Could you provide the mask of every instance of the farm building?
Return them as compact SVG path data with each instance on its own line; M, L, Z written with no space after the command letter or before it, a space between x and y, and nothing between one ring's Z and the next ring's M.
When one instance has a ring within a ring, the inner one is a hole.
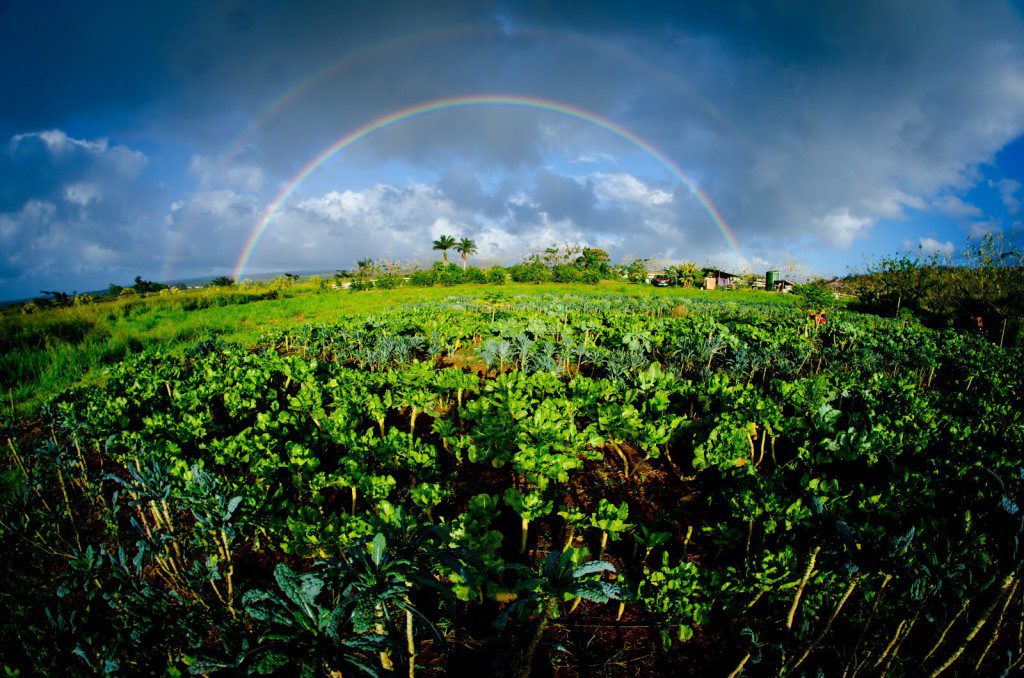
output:
M718 269L708 268L704 268L704 285L705 289L710 290L718 288L729 288L733 287L734 279L738 276Z

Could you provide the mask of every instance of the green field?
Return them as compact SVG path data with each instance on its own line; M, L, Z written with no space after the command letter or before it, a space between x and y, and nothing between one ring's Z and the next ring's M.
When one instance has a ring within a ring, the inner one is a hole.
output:
M0 386L6 393L8 404L22 414L33 412L47 399L72 384L97 382L104 367L151 347L187 347L203 339L218 337L250 347L266 332L312 322L330 322L347 315L375 313L407 303L437 300L450 296L529 295L559 294L648 296L789 303L790 297L749 290L655 289L645 285L605 282L599 285L545 284L468 285L355 292L320 288L317 283L303 282L283 287L264 283L240 288L211 288L127 298L22 315L14 308L0 318ZM281 298L250 302L249 297L267 294L276 289Z
M950 668L996 674L1013 669L1021 615L1019 537L1024 529L1024 365L1020 348L1001 348L977 333L925 327L909 313L886 319L834 307L822 323L807 312L811 296L653 289L635 285L515 285L341 292L306 283L286 287L242 288L164 294L5 317L3 338L15 417L4 417L7 458L0 479L1 606L0 639L7 669L46 674L62 671L144 674L302 672L307 675L462 673L486 666L500 674L738 674L940 673Z

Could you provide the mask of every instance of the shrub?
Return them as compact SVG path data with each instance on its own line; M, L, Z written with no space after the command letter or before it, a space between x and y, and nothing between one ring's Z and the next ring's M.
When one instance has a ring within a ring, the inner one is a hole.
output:
M506 284L508 277L508 272L504 267L498 266L494 266L489 269L486 274L487 282L491 284L502 285Z
M809 283L795 286L793 292L796 297L798 306L803 310L816 313L831 311L837 304L834 292L820 281L814 281Z
M591 285L595 285L599 284L602 278L601 274L596 270L592 269L588 269L583 271L580 277L580 282Z
M387 274L377 279L374 286L378 289L394 289L401 286L404 282L403 276L395 274Z
M410 275L409 284L414 286L427 287L435 285L437 281L438 275L435 270L417 270Z
M463 271L456 266L450 266L442 270L438 277L438 282L443 285L450 286L461 284L463 281Z
M574 283L580 280L581 271L576 267L565 264L559 264L554 266L551 272L551 281L558 283Z
M487 282L487 276L482 270L476 267L468 267L463 274L463 280L465 283L484 284Z
M540 283L550 281L550 271L541 262L535 262L531 263L521 263L509 267L508 271L513 281L520 283Z
M357 280L350 283L349 290L353 292L369 290L373 289L374 285L373 281L363 281Z

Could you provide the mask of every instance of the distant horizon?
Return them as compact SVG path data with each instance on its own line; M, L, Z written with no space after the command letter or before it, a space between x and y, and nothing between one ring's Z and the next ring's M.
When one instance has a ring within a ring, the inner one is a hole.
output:
M481 261L511 261L538 244L570 241L601 247L617 259L643 253L660 260L688 259L752 271L792 261L819 275L845 275L866 259L906 251L947 252L969 237L994 232L1019 245L1024 239L1024 18L1015 2L817 3L803 7L774 2L615 6L464 2L359 4L243 5L227 2L152 4L39 3L17 0L0 5L0 86L13 95L0 104L0 299L29 298L42 289L95 289L122 279L182 280L252 271L333 270L341 252L404 260L429 258L431 240L444 233L476 240Z

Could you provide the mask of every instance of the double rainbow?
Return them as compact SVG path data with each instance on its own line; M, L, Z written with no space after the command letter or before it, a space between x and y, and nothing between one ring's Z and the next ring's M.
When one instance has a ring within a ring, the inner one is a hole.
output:
M233 271L233 278L240 279L261 236L284 203L307 177L331 157L374 132L398 123L433 112L457 108L487 106L510 106L557 113L590 123L623 139L655 159L680 181L688 187L695 198L711 218L730 249L742 258L738 242L724 219L705 192L676 164L651 144L618 124L582 109L548 100L515 95L470 95L436 100L404 108L375 119L335 141L316 156L285 184L280 192L266 209L246 241Z

